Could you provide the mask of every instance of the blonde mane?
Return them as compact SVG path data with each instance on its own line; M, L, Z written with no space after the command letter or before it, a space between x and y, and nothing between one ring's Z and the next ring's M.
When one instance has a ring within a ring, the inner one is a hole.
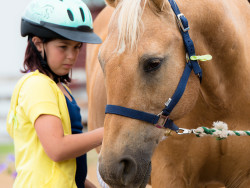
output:
M135 48L136 48L136 44L142 30L143 26L141 20L142 14L144 10L146 4L148 0L122 0L118 4L112 17L112 19L117 16L118 16L118 30L119 32L117 46L116 51L119 53L125 52L124 51L127 44L131 50Z

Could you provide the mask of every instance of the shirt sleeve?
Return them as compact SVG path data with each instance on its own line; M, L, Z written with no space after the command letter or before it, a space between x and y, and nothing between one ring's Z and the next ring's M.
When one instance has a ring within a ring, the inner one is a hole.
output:
M58 95L56 87L57 87L55 83L52 83L53 81L43 77L44 76L36 76L29 78L24 84L21 89L19 97L18 105L22 107L24 112L29 119L33 125L38 117L43 114L53 115L58 117L61 119L59 108L58 99L57 95Z

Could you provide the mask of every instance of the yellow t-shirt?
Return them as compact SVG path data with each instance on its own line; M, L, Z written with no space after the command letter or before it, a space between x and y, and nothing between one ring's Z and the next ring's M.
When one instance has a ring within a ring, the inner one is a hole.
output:
M71 134L71 127L69 114L66 101L64 95L55 82L45 75L35 71L36 72L29 73L20 79L16 86L12 96L10 109L7 120L7 130L14 141L15 155L15 163L17 172L17 176L14 184L14 188L76 188L75 180L76 164L76 159L67 160L62 162L55 162L48 157L43 148L39 140L34 127L34 123L41 114L48 114L56 116L61 119L65 135Z

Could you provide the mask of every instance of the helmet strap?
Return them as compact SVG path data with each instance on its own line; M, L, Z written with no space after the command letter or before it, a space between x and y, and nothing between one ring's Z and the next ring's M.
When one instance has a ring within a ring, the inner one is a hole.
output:
M53 79L57 84L59 81L60 76L54 73L49 66L47 62L47 57L44 45L44 41L45 41L43 38L42 42L43 40L43 52L44 56L42 59L41 53L39 53L41 58L39 58L43 60L41 61L40 59L41 64L43 67L44 68L48 70L52 75L53 77Z

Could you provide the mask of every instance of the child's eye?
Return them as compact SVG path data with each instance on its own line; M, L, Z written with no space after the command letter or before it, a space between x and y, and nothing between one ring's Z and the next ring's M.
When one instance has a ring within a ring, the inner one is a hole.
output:
M66 46L60 46L60 48L65 49L68 47Z
M82 45L83 44L78 44L80 45L75 46L75 49L80 49Z

